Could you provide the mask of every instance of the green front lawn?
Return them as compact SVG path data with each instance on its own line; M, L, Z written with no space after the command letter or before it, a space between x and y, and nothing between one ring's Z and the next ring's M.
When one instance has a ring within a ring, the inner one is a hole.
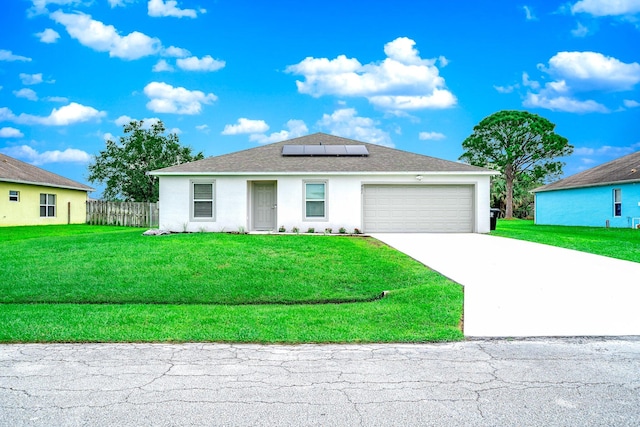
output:
M0 284L0 342L234 341L239 342L416 342L461 339L462 288L402 254L371 238L355 237L288 235L177 234L165 236L141 236L142 229L81 226L13 227L0 229L0 254L4 276ZM386 298L377 299L384 290L390 291Z
M608 228L535 225L533 221L527 220L499 220L495 231L489 233L493 235L512 238L546 244L630 261L640 262L640 230L628 228Z

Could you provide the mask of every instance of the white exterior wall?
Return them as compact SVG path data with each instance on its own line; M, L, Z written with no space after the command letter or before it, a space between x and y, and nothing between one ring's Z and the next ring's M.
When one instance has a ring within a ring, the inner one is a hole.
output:
M350 233L356 228L362 230L362 184L409 184L413 185L444 184L465 184L474 186L474 196L475 218L474 231L480 233L489 233L489 176L470 174L421 174L422 181L416 179L417 173L405 174L370 174L366 175L346 174L296 175L279 176L273 175L211 176L202 175L192 176L160 176L160 228L176 232L188 231L192 232L205 231L221 232L228 231L251 230L250 193L250 182L255 181L277 181L277 227L284 226L288 232L295 226L303 233L312 226L316 232L321 232L328 228L332 228L335 234L342 226ZM190 221L190 180L215 180L215 221ZM303 185L304 181L326 181L327 213L327 220L308 221L304 219L304 194Z

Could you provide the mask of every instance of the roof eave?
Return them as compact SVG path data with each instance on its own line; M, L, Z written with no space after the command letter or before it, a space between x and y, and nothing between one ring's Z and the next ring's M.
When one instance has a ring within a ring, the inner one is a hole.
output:
M630 180L613 181L607 182L578 185L568 186L564 187L554 188L545 189L544 187L540 187L536 189L530 190L531 193L543 192L564 190L584 188L588 188L605 186L610 185L628 184L635 183L640 183L640 178L636 179Z
M80 191L91 192L97 191L90 187L86 188L63 185L59 185L50 183L39 182L19 180L4 178L0 178L0 182L7 182L20 184L41 186L45 187L56 188L60 188Z
M156 176L253 176L257 175L268 176L295 175L384 175L423 175L427 176L448 175L482 175L489 176L498 175L500 172L492 171L347 171L298 171L262 172L255 171L239 172L217 172L213 171L209 172L157 172L153 171L148 174Z

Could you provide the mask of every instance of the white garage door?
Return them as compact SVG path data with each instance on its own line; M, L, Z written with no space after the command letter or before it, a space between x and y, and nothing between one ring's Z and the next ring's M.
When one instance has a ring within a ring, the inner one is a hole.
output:
M473 187L468 185L365 185L363 199L363 227L365 232L473 232L474 215L473 200Z

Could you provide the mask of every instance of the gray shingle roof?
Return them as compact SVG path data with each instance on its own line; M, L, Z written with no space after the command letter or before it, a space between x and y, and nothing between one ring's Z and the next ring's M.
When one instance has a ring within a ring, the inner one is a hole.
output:
M254 148L161 169L151 172L155 175L218 173L269 173L352 172L460 172L493 173L489 170L469 165L417 154L322 133L318 133ZM287 145L366 145L370 155L363 157L332 157L324 156L302 157L296 156L290 157L282 156L282 146Z
M0 153L0 181L31 184L87 191L95 191L93 188L56 174L18 160Z
M614 183L631 182L640 182L640 151L628 155L600 165L547 185L531 190L535 192L549 191L572 188L589 187Z

